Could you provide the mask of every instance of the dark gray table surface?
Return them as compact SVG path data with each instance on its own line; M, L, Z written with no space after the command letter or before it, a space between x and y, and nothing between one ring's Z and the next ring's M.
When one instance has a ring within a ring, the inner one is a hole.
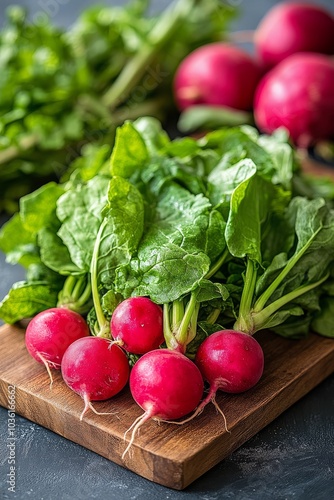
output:
M334 376L331 376L230 456L183 491L175 491L150 482L78 445L71 442L19 416L15 415L15 493L8 491L10 466L8 441L9 419L7 410L0 408L0 499L64 500L69 499L82 500L99 498L125 500L187 499L196 500L236 499L240 500L263 499L329 500L334 498ZM66 26L73 22L80 10L94 2L87 0L22 0L16 3L28 6L32 15L50 14L57 24ZM242 13L238 21L233 24L236 29L254 29L262 16L275 1L265 0L250 1L231 0L231 4L239 5ZM24 278L24 272L20 267L7 265L4 255L0 253L0 300L14 282ZM0 24L6 7L14 2L8 0L0 0ZM152 9L160 9L170 2L164 0L152 1ZM334 9L333 0L314 2ZM108 0L103 4L122 3ZM5 217L1 216L0 225L4 223Z

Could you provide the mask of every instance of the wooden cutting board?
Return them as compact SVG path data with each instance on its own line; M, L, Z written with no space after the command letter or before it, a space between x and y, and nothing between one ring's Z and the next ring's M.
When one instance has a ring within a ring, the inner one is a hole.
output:
M97 415L90 411L80 420L83 404L82 399L66 387L59 372L55 372L54 382L51 388L48 376L43 366L34 361L26 351L24 343L24 330L7 325L0 328L0 404L8 408L8 397L15 385L15 409L17 413L113 461L150 480L171 488L181 490L230 454L323 380L334 372L334 341L312 334L305 340L296 341L284 339L266 331L256 335L263 348L265 356L265 368L263 377L258 385L246 393L238 395L218 394L217 401L226 416L229 433L225 429L223 418L210 403L203 413L191 422L182 426L152 421L146 423L136 437L130 452L123 461L121 457L126 445L123 435L142 411L133 401L127 389L110 401L94 403L99 412L116 412L111 415Z

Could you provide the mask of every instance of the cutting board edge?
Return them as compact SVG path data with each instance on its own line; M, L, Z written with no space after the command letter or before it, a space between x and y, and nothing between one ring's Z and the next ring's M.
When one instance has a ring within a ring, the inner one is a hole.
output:
M91 422L82 422L77 434L73 434L64 428L60 428L68 418L75 422L78 415L58 404L50 404L32 392L27 393L29 404L28 410L24 407L17 406L17 413L30 420L112 461L149 480L176 490L182 490L224 459L270 423L293 404L333 373L334 369L334 344L316 339L318 353L316 358L308 369L303 369L301 374L297 375L278 390L275 397L271 393L262 403L266 405L267 411L263 412L263 407L259 404L258 409L243 417L233 429L233 435L222 434L212 437L206 441L206 445L195 453L180 461L163 456L158 455L135 442L132 451L132 463L120 461L121 454L120 445L124 450L124 441L118 436L108 436L106 450L101 449L97 450L94 436L102 430L92 428ZM82 440L82 432L86 424L92 434L90 443ZM6 393L8 385L12 385L11 380L4 380L0 378L0 384L3 388L2 394ZM44 421L35 409L41 407L41 401L44 409ZM0 392L0 404L6 408L6 402ZM117 447L116 451L110 448L109 440ZM22 387L18 387L18 394L26 390ZM56 418L59 411L63 419ZM223 444L224 454L220 453ZM279 395L281 403L277 405ZM291 394L288 399L286 393ZM270 410L270 417L266 416ZM248 427L246 433L244 425ZM307 349L303 355L307 355ZM45 386L45 376L43 382Z
M248 435L244 433L242 439L226 444L226 437L224 444L226 451L223 456L217 456L217 451L214 455L205 471L202 463L202 471L194 476L194 464L196 461L196 455L192 456L185 463L185 474L184 483L182 489L188 486L202 475L221 462L267 426L323 382L334 373L334 351L325 356L326 364L326 371L323 364L313 365L311 370L305 371L302 378L296 379L282 389L279 394L277 392L275 398L270 399L266 406L266 410L276 406L277 410L267 421L263 419L264 414L263 408L259 406L256 412L251 413L252 420L256 422L253 427L249 426L249 430ZM286 393L292 389L298 390L298 396L290 398L286 398ZM223 440L223 435L212 443L214 448L220 445L219 440ZM236 428L244 426L244 421L239 421ZM278 407L277 402L280 398L282 406ZM305 380L309 382L305 386ZM207 452L209 447L206 446ZM299 390L301 386L303 390Z

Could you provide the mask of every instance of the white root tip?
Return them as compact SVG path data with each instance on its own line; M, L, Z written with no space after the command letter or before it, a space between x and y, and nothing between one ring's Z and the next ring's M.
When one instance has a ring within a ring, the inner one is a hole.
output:
M131 425L125 432L123 436L124 441L126 440L126 436L130 430L134 429L133 428L137 423L137 422L141 420L143 415L139 415L141 416L137 417Z
M231 432L228 428L227 424L227 420L225 415L221 409L216 401L215 396L215 394L214 394L211 400L217 410L223 417L224 421L225 429L227 433L231 433Z
M197 416L200 415L208 403L214 398L216 390L216 386L211 386L209 391L207 395L198 406L195 410L193 414L189 417L181 421L162 420L160 421L177 425L182 425L192 420Z
M128 444L123 453L121 458L123 460L130 450L132 446L137 432L144 423L146 421L152 418L149 414L145 412L144 414L138 417L124 434L124 440L125 438L127 433L132 429L131 436Z
M183 425L193 420L197 416L201 414L207 404L211 401L214 405L217 411L223 416L225 428L226 432L230 433L232 432L228 429L226 417L222 410L220 408L215 399L217 388L214 386L212 386L209 391L206 397L202 401L191 416L181 421L177 421L165 420L160 419L160 422L168 423L176 425Z
M80 421L82 421L85 414L88 410L89 409L98 415L114 415L117 413L113 412L98 412L94 407L90 401L86 393L83 397L83 398L85 405L83 410L80 416Z
M109 343L108 349L110 350L113 345L117 345L121 347L123 347L124 343L121 339L117 339L111 340L108 339Z
M160 419L159 422L163 422L176 425L183 425L189 422L202 413L206 404L200 404L197 408L192 415L185 419L181 421L164 420Z
M40 353L38 353L38 357L40 358L46 369L50 379L50 389L52 389L53 379L53 378L50 366L50 362ZM51 364L52 366L52 363Z

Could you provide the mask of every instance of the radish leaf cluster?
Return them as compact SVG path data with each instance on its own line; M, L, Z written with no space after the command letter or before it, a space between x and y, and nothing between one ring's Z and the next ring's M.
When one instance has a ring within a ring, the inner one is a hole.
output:
M217 329L234 327L252 334L260 329L270 327L288 336L306 335L316 314L319 331L320 312L332 275L334 223L330 197L318 196L318 189L301 171L293 149L284 134L261 135L250 126L224 127L197 139L188 137L170 140L158 121L152 118L142 118L133 122L128 121L117 130L115 145L108 161L103 153L89 174L84 157L68 180L62 183L49 183L21 199L21 210L0 231L0 245L10 262L19 263L27 268L27 280L14 286L0 304L1 318L11 323L36 315L40 310L65 304L86 316L93 334L111 338L110 320L117 305L128 297L147 296L163 308L165 342L168 347L177 347L184 353L191 344L193 356L199 343L196 335L208 335ZM46 290L50 291L42 303L39 298ZM290 327L296 323L296 332ZM308 197L302 193L308 189Z

